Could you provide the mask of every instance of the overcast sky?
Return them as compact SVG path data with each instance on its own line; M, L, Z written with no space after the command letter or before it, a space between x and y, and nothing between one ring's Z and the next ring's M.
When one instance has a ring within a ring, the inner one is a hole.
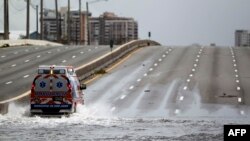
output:
M147 37L148 30L152 32L152 39L153 39L165 45L189 45L195 43L199 43L205 45L212 43L215 43L219 45L234 45L234 31L237 29L250 29L250 0L108 0L107 2L103 1L103 2L94 3L89 5L90 10L95 17L106 11L114 12L119 16L133 17L139 24L139 36L142 39ZM11 30L25 30L25 13L26 13L24 0L10 0L10 26ZM31 29L35 30L35 11L31 9ZM45 7L54 8L54 0L45 0ZM71 8L78 9L78 0L71 0ZM59 0L59 6L66 6L68 0ZM3 14L0 16L0 30L3 30ZM0 9L2 14L3 0L0 1ZM35 4L39 4L39 0L30 0ZM82 7L85 11L85 0L82 0L83 5Z

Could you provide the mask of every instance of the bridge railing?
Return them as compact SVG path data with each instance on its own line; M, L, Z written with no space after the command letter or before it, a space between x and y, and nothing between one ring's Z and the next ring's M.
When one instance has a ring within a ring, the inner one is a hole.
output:
M128 54L134 50L142 47L151 46L160 45L159 43L151 40L134 40L120 46L111 52L102 56L97 59L90 62L84 65L77 68L76 67L76 72L80 79L81 80L85 79L94 74L95 74L95 72L104 68L108 66L116 61L122 57Z

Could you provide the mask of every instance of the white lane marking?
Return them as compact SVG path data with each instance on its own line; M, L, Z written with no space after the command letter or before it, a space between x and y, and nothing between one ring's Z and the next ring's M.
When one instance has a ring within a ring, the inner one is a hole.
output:
M238 86L237 89L239 91L242 89Z
M30 50L26 49L25 52L28 52Z
M38 48L39 47L34 48L37 50Z
M76 56L72 56L72 58L76 58Z
M22 77L25 78L29 77L29 75L25 75L25 76Z
M157 61L161 62L163 60L161 58Z
M164 58L167 56L165 54L161 56Z
M232 55L233 58L236 58L234 57L236 56Z
M84 52L79 52L82 54L84 54Z
M97 47L96 45L95 49L99 48Z
M200 60L198 59L194 60L197 62Z
M182 89L187 90L187 86L183 86L185 87Z
M242 109L240 112L241 115L245 115L245 113Z
M155 62L154 66L158 66L157 62L156 64Z
M194 67L197 67L197 64L194 64Z
M10 81L8 82L4 83L7 85L8 85L14 82Z
M119 98L122 99L123 99L127 96L125 95L123 95Z
M197 70L193 69L191 70L194 72Z
M150 68L149 71L153 71L153 68Z
M144 76L147 76L147 73L145 73Z
M14 64L10 66L14 67L17 66L15 65L17 64Z
M62 50L58 49L57 49L58 52Z
M37 58L40 58L41 56L42 55L38 55Z
M130 86L129 88L131 91L134 87L135 86Z
M235 67L238 65L234 64L234 68Z
M166 51L166 55L167 54L170 52Z
M235 72L238 72L237 68L236 70L235 68Z
M193 77L193 74L188 75L191 77Z
M88 51L91 51L91 49L88 49Z
M239 80L237 78L236 83L239 83Z
M169 50L170 51L172 51L171 47Z
M25 63L29 62L31 60L25 60Z
M112 107L110 111L113 112L116 108L117 107Z
M68 47L65 47L65 49L68 49Z
M233 58L233 62L236 62L235 58L234 60Z
M137 79L137 82L140 82L141 80L142 79Z
M64 60L61 62L64 63L68 61Z
M50 52L46 52L49 54L51 54L51 51L48 51Z
M178 110L177 108L175 111L175 114L179 114L180 112L179 108Z
M238 97L238 101L239 103L243 101L242 100L241 97Z
M179 99L181 102L184 98L184 96L181 96Z
M190 82L190 79L187 79L187 82Z
M199 56L201 55L197 55L197 58L201 57Z
M14 52L14 54L18 54L18 52Z
M2 54L1 58L5 58L7 56L3 55Z

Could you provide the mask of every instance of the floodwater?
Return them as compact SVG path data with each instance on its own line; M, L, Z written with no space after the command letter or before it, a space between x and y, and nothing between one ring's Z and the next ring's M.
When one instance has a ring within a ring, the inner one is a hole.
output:
M0 141L9 141L18 140L22 141L57 140L132 140L172 140L176 141L183 140L204 140L219 141L223 140L223 124L243 124L250 123L249 116L228 117L224 117L215 113L211 116L205 115L198 115L192 116L193 113L190 111L182 116L168 116L170 115L153 117L141 114L141 116L133 116L121 117L110 110L110 107L105 108L105 105L99 105L99 107L93 106L85 107L87 106L80 106L77 110L78 112L73 114L69 117L63 117L59 118L55 117L46 118L42 117L29 117L28 111L29 107L25 105L25 107L14 104L9 104L9 113L5 115L0 115ZM233 109L227 108L222 108L222 111L232 113Z

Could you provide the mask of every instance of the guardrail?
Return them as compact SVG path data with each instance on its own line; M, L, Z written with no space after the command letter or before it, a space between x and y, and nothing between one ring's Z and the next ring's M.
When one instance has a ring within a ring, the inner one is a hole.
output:
M80 80L83 80L94 74L95 72L108 66L116 61L122 57L128 54L134 50L142 47L151 46L160 45L160 44L154 41L150 40L134 40L120 46L111 52L108 53L86 64L77 68L76 67L76 72L79 77ZM30 93L30 91L28 91L18 96L11 99L0 102L0 114L4 114L8 112L8 103L25 97L29 95Z
M132 51L141 47L143 47L153 45L160 45L159 43L151 40L134 40L122 45L111 52L103 56L82 66L78 68L76 68L76 72L79 77L80 80L83 80L94 74L95 72L108 66L113 63L117 60L126 55Z

